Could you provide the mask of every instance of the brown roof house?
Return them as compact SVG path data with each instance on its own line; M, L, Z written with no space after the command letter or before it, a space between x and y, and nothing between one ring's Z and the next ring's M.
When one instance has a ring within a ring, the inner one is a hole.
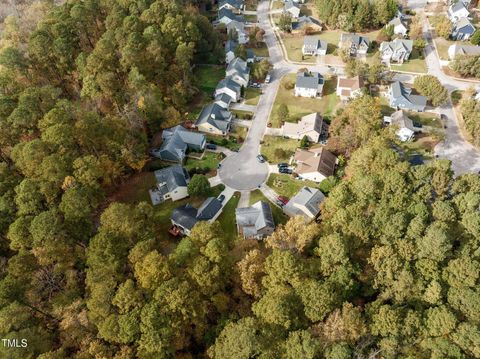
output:
M362 91L364 86L363 78L359 76L356 76L352 78L338 77L337 84L336 94L339 96L342 101L346 101L350 99L355 98L362 95Z
M316 148L307 150L301 149L297 149L294 156L296 164L295 172L300 178L317 182L321 182L326 178L333 175L335 170L336 165L338 162L337 157L323 148Z

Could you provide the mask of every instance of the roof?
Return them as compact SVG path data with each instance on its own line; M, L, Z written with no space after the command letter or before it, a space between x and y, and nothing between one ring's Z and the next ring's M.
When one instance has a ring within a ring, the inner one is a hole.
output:
M310 150L298 149L296 151L294 157L297 164L295 172L299 174L317 172L321 174L326 177L332 176L334 173L337 157L328 151L323 148L308 149Z
M221 8L218 12L218 18L219 20L223 18L224 17L226 17L232 20L236 20L239 21L239 17L232 12L232 10L225 8Z
M465 30L465 28L469 28L473 31L469 32L472 33L475 31L475 28L468 18L464 17L462 17L454 24L454 28L458 31L462 29Z
M311 217L315 217L319 213L320 209L319 208L320 204L325 198L323 193L317 189L309 187L303 187L295 196L291 198L284 208L284 210L293 214L298 215L302 212L299 206L304 207L309 213Z
M298 75L297 74L296 82L295 86L299 88L316 89L321 85L323 85L324 81L324 80L323 76L319 73L317 72L313 72L309 73L305 72Z
M283 130L285 135L287 136L293 134L300 136L309 132L314 131L320 134L322 129L323 118L320 113L313 113L302 117L298 123L285 122Z
M211 103L203 108L196 122L196 126L204 123L208 123L214 127L224 132L228 130L231 120L231 113L218 104L216 103Z
M206 137L202 134L190 131L189 131L182 126L178 125L163 131L162 136L163 142L159 150L160 154L163 152L168 152L171 156L175 157L178 161L182 161L185 155L187 148L191 146L201 147Z
M459 1L452 5L451 4L450 11L454 13L455 13L459 11L466 10L468 13L468 9L465 6L462 1Z
M395 125L399 127L400 128L405 128L409 129L412 131L416 130L415 129L413 123L413 121L409 118L408 117L403 110L398 110L391 115L391 125Z
M171 220L185 228L191 230L198 221L196 217L197 215L197 209L189 204L184 205L174 209L171 216Z
M418 95L411 95L411 89L407 87L402 83L398 81L394 81L391 85L391 93L394 99L399 100L410 103L415 106L421 107L425 107L427 102L426 97Z
M259 201L249 207L241 208L237 208L235 212L236 214L236 220L238 227L240 227L245 237L255 236L259 231L265 228L270 228L274 230L275 226L271 209L268 203L263 201Z
M392 52L396 52L400 50L403 50L408 52L412 52L413 48L413 40L399 39L397 38L392 41L389 42L385 41L381 43L380 47L380 51L382 52L386 50L387 48L391 50Z
M392 19L388 24L389 25L397 26L400 25L404 26L406 29L406 25L405 24L400 17L396 17Z
M300 10L299 6L294 2L292 0L288 0L286 1L285 2L284 9L287 11L293 8L295 8L299 10Z
M217 85L216 90L219 90L223 88L227 88L235 92L239 92L241 88L242 87L229 76L224 79L221 80Z
M225 44L225 53L227 53L231 51L234 52L237 46L238 46L238 42L237 42L233 40L227 40Z
M337 87L348 89L351 91L355 91L364 87L364 82L363 77L359 76L356 76L351 78L341 77L338 78L338 82Z
M321 49L327 50L327 46L328 46L326 41L322 40L315 36L305 36L304 39L304 45L305 49L309 50L314 51Z
M450 46L449 51L449 53L451 48L452 50L454 55L472 55L470 56L476 55L480 55L480 46L469 45L465 45L456 43L456 44Z
M189 179L189 175L185 168L179 165L176 165L168 167L155 171L154 174L158 184L165 184L165 185L169 193L179 187L186 187L188 183Z
M341 40L339 40L343 43L351 43L356 45L360 45L363 44L367 46L369 46L370 42L370 40L366 37L358 35L359 34L342 33L341 36Z
M229 105L232 101L233 100L232 97L224 93L221 93L215 97L215 102L220 103L220 102Z
M213 218L222 207L222 205L220 201L215 197L208 197L202 204L198 209L197 214L197 219L200 220L208 220Z
M242 0L224 0L219 2L219 7L221 7L227 4L237 9L241 9L244 3Z
M300 16L297 21L292 24L292 28L295 29L299 29L303 27L304 26L312 25L316 26L321 27L321 22L318 20L310 16Z
M232 74L234 73L240 75L240 76L244 76L248 75L249 71L248 67L247 62L239 57L235 57L228 65L226 71L227 74Z

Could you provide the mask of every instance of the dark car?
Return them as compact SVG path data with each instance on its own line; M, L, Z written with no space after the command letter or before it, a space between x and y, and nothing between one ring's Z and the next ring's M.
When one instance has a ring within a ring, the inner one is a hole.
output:
M264 163L265 162L265 158L261 155L257 155L256 159L257 157L257 159L260 163Z
M278 166L278 168L284 167L288 167L288 164L286 163L280 163L276 166Z
M207 145L206 143L206 149L212 150L216 150L217 149L217 145L215 144L208 143Z
M220 202L223 202L225 198L225 197L223 194L219 196L218 199Z
M279 169L279 173L286 174L291 174L294 172L290 169L285 167L280 167Z
M288 199L287 198L282 196L278 196L277 199L279 201L284 205L286 205L288 203Z

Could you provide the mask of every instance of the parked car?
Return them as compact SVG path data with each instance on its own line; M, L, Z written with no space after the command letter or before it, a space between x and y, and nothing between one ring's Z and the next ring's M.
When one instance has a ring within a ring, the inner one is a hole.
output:
M277 199L279 201L284 205L286 205L287 204L289 200L285 197L281 196L278 196Z
M293 173L292 169L291 169L287 167L282 167L280 168L279 169L279 173L286 174L291 174Z
M286 163L280 163L276 165L278 166L278 168L284 167L288 167L288 164Z
M215 144L209 143L205 145L206 149L211 150L215 150L217 149L217 145Z
M271 75L269 74L267 74L265 78L265 83L268 83L266 84L270 83L271 79Z
M218 198L219 201L222 202L225 200L225 195L221 194Z
M265 158L261 155L257 155L256 159L257 157L257 159L260 163L264 163L265 162Z

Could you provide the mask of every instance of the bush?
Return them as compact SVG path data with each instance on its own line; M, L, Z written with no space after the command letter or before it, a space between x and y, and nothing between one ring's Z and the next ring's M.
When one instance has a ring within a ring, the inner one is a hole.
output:
M198 174L193 175L193 176L188 184L188 194L191 196L205 196L209 195L210 191L210 184L206 176L199 174Z
M333 189L338 182L337 178L330 176L322 181L319 185L319 189L322 193L327 194Z
M284 84L284 88L287 90L291 90L293 89L295 85L294 81L293 81L289 80L291 81L286 81Z

